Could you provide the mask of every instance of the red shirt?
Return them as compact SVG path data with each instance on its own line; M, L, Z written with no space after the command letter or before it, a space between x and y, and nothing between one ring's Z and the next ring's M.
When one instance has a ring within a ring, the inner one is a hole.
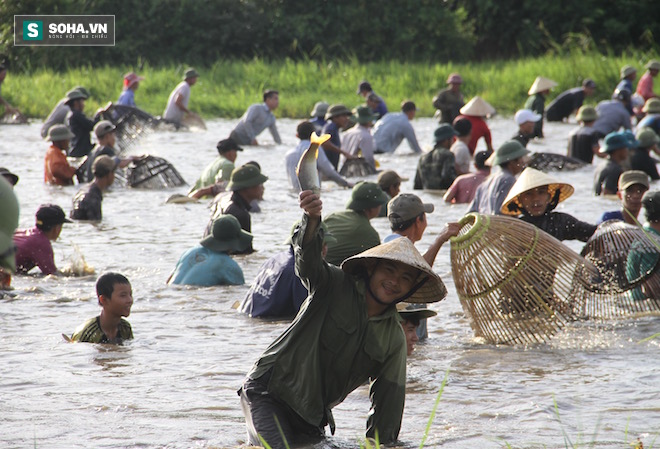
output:
M44 182L46 183L58 185L73 185L73 179L72 179L76 172L76 168L70 166L62 150L52 144L47 151L44 162Z
M447 191L445 197L453 198L448 202L455 203L470 203L474 198L477 187L488 177L489 172L485 170L478 170L477 172L464 174L457 177Z
M464 118L469 120L472 123L471 138L467 145L470 151L471 155L474 155L478 140L483 137L488 148L492 148L491 134L488 126L483 118L477 116L459 115L454 121L454 123L459 120Z
M16 251L15 255L17 272L22 273L26 273L36 266L46 275L55 273L57 270L54 260L54 256L51 243L47 236L39 228L35 227L34 228L25 230L18 230L14 233L13 240L16 247Z
M645 101L656 96L653 90L653 78L648 70L640 79L637 86L636 93L643 97Z

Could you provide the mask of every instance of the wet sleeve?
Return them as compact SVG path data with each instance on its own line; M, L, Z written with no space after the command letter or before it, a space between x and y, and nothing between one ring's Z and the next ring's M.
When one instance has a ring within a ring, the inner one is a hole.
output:
M404 130L404 135L408 142L412 150L416 153L422 153L422 150L418 143L412 124L408 123Z
M281 144L282 142L281 138L278 131L277 126L275 121L273 121L273 124L269 126L269 130L274 140L277 144Z
M316 230L316 235L306 243L302 242L308 223L308 216L304 214L300 225L293 235L292 240L294 244L295 264L295 272L310 293L330 285L331 281L331 269L322 257L322 231L319 224Z
M372 382L370 386L370 392L371 408L369 412L367 423L367 437L375 437L377 432L380 443L390 443L397 440L401 425L405 401L406 369L406 349L402 347L386 360L379 374Z

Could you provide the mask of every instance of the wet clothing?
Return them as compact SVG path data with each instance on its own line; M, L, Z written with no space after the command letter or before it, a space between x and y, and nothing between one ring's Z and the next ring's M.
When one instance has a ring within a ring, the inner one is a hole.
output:
M16 272L26 274L37 265L42 273L46 275L57 273L57 268L55 264L53 251L51 242L41 229L35 227L29 229L16 231L13 236L13 241L16 248L15 254L16 264Z
M470 151L466 143L459 140L457 140L450 146L450 151L454 154L457 170L461 172L461 174L467 174L470 170L470 166L472 159Z
M493 167L492 172L477 188L474 198L468 207L467 212L478 212L482 214L488 214L501 215L501 207L505 199L516 180L515 176L506 169L500 166L499 168Z
M658 172L655 159L650 156L650 150L648 149L638 147L630 150L630 169L644 171L651 179L653 181L660 179L660 175Z
M622 127L629 130L631 129L631 114L626 108L624 104L617 100L608 100L606 101L601 101L596 107L598 114L598 119L594 122L593 127L599 134L600 139L601 138L612 132L617 131Z
M585 242L593 235L596 230L597 226L586 223L578 220L574 217L568 214L559 212L547 212L539 217L534 217L524 214L518 217L524 221L530 223L561 241L568 240L579 240Z
M439 119L440 123L445 123L452 124L456 118L456 117L460 115L460 110L465 104L463 95L460 91L455 93L450 87L441 90L433 99L433 106L439 111L440 115Z
M197 181L191 190L192 191L209 186L221 181L229 182L231 174L235 167L235 164L222 156L218 156L215 160L206 167Z
M90 183L77 192L73 199L73 208L70 214L71 219L80 220L98 221L102 220L102 209L101 209L103 198L102 192L96 183Z
M343 149L350 154L356 156L360 155L374 170L376 169L374 155L376 149L375 142L371 133L370 128L357 124L343 134Z
M133 89L128 88L123 90L120 95L117 102L118 105L129 106L135 108L137 108L134 97L135 93Z
M65 103L66 99L62 99L64 100L60 100L48 116L45 121L41 129L41 134L42 138L46 138L49 130L53 125L58 124L62 124L66 125L66 119L68 114L71 110L69 106Z
M240 311L252 317L292 317L297 314L302 304L308 295L308 291L303 285L301 280L296 276L294 266L294 257L293 246L273 256L262 265L240 306Z
M453 195L452 203L470 203L474 198L478 186L489 176L489 172L485 170L479 170L474 173L468 173L457 177L449 188L447 194Z
M177 125L180 125L186 113L176 105L176 100L179 95L181 95L183 105L187 110L191 92L191 86L184 80L177 85L170 95L163 115L163 120Z
M621 166L608 159L609 160L604 161L597 167L594 178L594 194L600 196L604 188L611 194L618 192L618 180L623 171Z
M334 422L331 409L345 399L347 395L369 380L371 407L367 421L367 436L374 437L377 431L381 444L396 441L400 429L405 397L406 371L406 342L396 307L390 307L380 315L369 317L367 312L365 279L345 274L341 269L324 262L321 256L322 237L318 231L310 242L302 242L309 219L305 214L298 231L293 236L296 272L311 293L289 328L268 347L250 371L242 390L250 397L270 398L279 404L278 409L291 412L277 417L289 421L289 414L294 414L311 429L324 428L328 423L334 433ZM260 412L259 403L243 403L252 416L247 416L250 444L258 444L254 439L265 423L256 421L253 415ZM282 440L276 437L278 441L266 441L275 448L283 447ZM262 391L255 391L253 381L262 379ZM251 433L250 424L257 424Z
M609 220L614 220L625 221L624 218L623 211L619 210L615 211L604 212L601 217L598 223L599 224Z
M549 121L561 121L567 118L575 111L581 107L583 103L585 95L582 87L576 87L563 92L556 97L549 105L546 111L546 119Z
M226 285L240 285L244 284L244 276L241 268L227 253L215 251L200 245L186 250L181 256L171 276L169 283L174 284L203 286Z
M599 134L592 126L582 126L573 130L569 134L567 155L585 162L591 164L594 157L594 147L599 147Z
M469 120L472 126L471 131L471 136L470 140L467 144L471 154L474 155L477 145L479 139L483 137L488 149L492 147L491 133L486 121L482 117L465 115L460 115L453 121L455 122L461 119L465 119Z
M118 333L117 338L111 340L106 336L101 327L100 320L100 316L90 319L76 329L71 337L72 341L95 343L105 343L120 344L125 340L133 339L133 335L131 326L128 321L123 318L121 318L118 328Z
M650 114L646 116L638 123L637 128L638 130L645 127L648 127L654 130L656 134L660 135L660 114Z
M287 152L285 156L285 163L287 174L291 187L297 192L301 191L300 183L296 173L297 166L303 154L310 145L310 140L301 140L296 148ZM324 149L319 146L317 160L317 167L321 178L333 181L339 185L345 187L349 186L348 181L341 176L335 169L329 159Z
M454 154L447 148L441 147L437 147L429 152L422 155L419 160L414 181L414 189L448 189L457 177L455 168L456 164Z
M648 99L658 96L654 93L653 82L653 78L648 70L641 77L637 85L636 93L640 95L644 99L645 103Z
M50 184L66 186L67 185L73 185L73 177L76 173L76 168L70 166L65 155L61 149L51 144L46 153L44 163L44 182Z
M94 126L99 119L91 120L85 116L83 112L75 110L71 110L67 115L67 125L74 135L71 141L71 148L69 152L69 157L82 157L88 155L93 147L91 140L90 134L93 130Z
M85 161L78 170L78 179L80 183L88 182L92 182L94 178L92 167L96 158L102 155L106 155L114 159L117 166L120 160L117 156L118 152L113 148L109 146L100 146L97 144L91 151ZM84 173L84 177L80 175Z
M390 113L377 121L373 129L373 137L376 144L377 152L386 153L393 153L405 138L413 152L422 154L422 150L418 142L412 125L406 114L401 113Z
M542 117L539 121L535 122L533 134L529 137L533 138L536 137L543 138L543 124L545 112L545 96L540 93L536 93L536 94L529 96L524 106L525 109L529 109L538 114L542 116Z
M341 140L338 126L330 119L323 128L322 134L329 134L330 136L329 142L341 149ZM335 170L337 170L340 157L340 153L329 150L325 152L328 159L332 164Z
M238 145L251 145L253 140L264 130L268 128L275 142L278 144L282 143L276 124L276 118L265 103L251 105L240 119L240 121L232 131L230 135Z
M326 260L330 263L339 266L343 260L380 244L380 238L377 231L372 227L368 219L364 214L351 210L346 210L329 214L324 221L328 227L329 232L335 237L337 241L328 243L328 249Z
M220 202L220 214L227 214L232 215L237 218L243 230L247 232L251 232L251 219L249 211L253 208L238 192L234 191L228 199L224 198ZM204 234L205 237L210 234L212 230L213 219L219 214L216 212L208 224ZM239 253L243 254L252 253L254 250L251 242L248 248L244 251Z

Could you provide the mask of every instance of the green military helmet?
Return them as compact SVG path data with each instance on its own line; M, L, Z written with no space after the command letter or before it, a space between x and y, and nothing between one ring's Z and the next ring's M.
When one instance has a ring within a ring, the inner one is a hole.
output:
M262 184L268 180L268 177L262 174L259 168L252 164L247 164L236 168L232 171L230 181L227 186L227 190L236 191L256 186Z
M371 182L365 182L363 181L356 184L353 188L351 197L346 206L349 209L356 211L360 211L383 205L387 203L388 199L387 195L383 191L378 184Z

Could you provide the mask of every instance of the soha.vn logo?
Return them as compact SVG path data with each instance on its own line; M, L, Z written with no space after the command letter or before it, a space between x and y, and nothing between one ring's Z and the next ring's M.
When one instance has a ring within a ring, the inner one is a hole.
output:
M27 41L43 40L43 21L23 21L23 39Z

